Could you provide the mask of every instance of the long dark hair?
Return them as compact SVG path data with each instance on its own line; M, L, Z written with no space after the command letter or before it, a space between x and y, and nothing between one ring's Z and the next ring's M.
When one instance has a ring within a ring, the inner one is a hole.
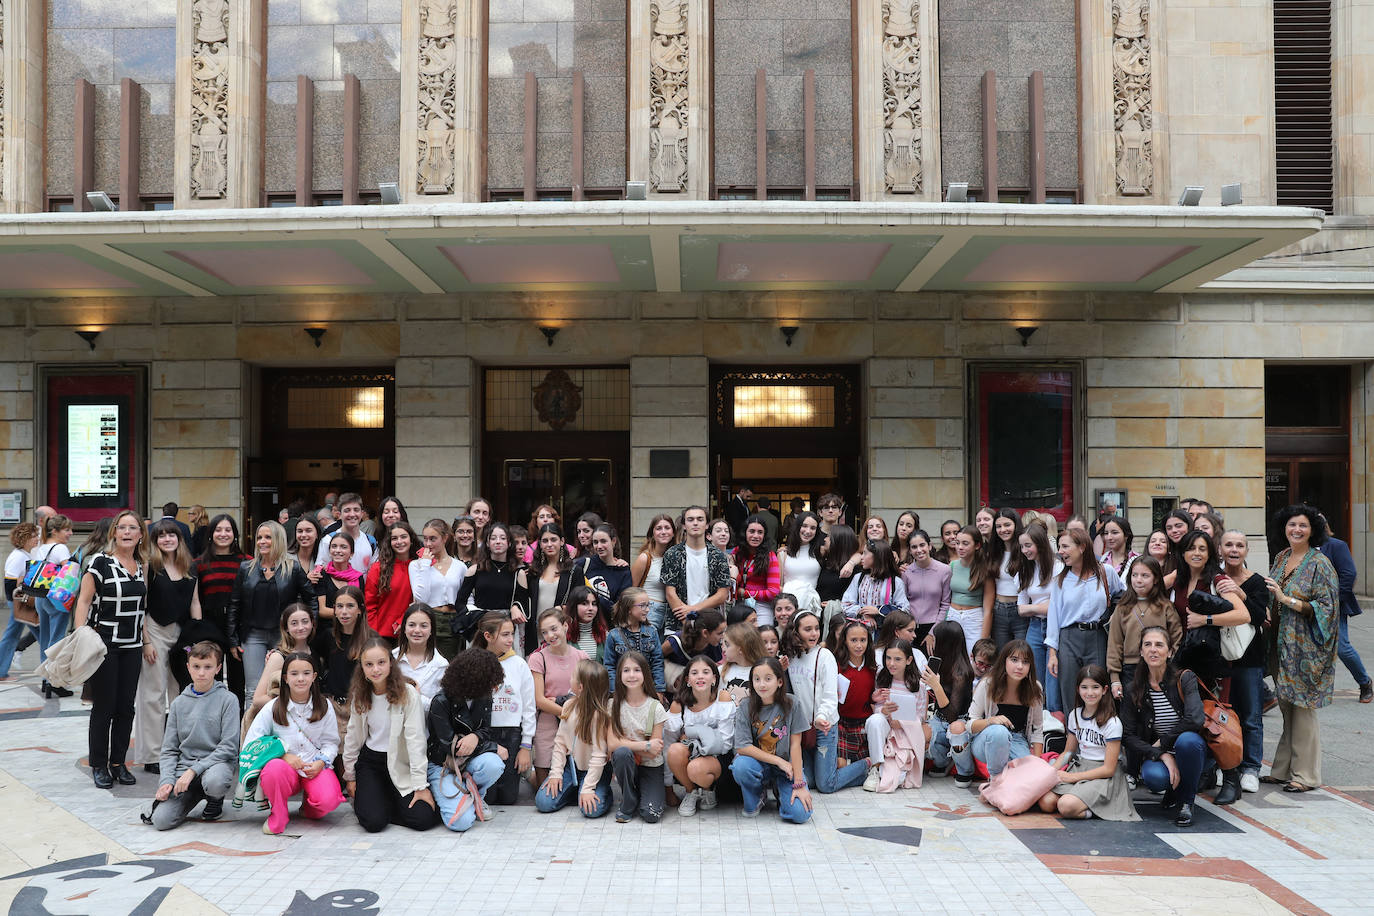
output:
M290 692L287 682L288 667L293 663L302 661L309 664L316 675L310 686L310 703L311 707L310 722L317 722L328 712L328 705L321 689L318 664L313 655L307 652L301 653L293 652L285 656L281 668L279 692L274 704L272 718L276 724L284 726L288 724L288 704L290 700Z
M644 686L640 688L651 700L654 696L653 687L653 672L646 656L635 650L630 650L621 655L616 665L616 682L610 711L612 731L621 739L627 737L623 731L621 715L622 707L628 700L628 690L621 676L625 665L631 662L639 666L642 673Z
M1082 553L1080 563L1082 572L1078 574L1080 582L1085 582L1090 579L1095 579L1105 587L1106 575L1093 549L1092 543L1085 532L1076 528L1066 528L1060 534L1060 539L1067 537L1071 539L1075 545L1079 547ZM1070 565L1066 563L1056 579L1061 587L1069 571L1074 571Z
M315 528L316 536L315 544L310 550L317 552L323 539L323 530L317 518L306 514L297 518L291 529L288 545L288 552L294 555L298 553L300 549L297 537L297 531L302 523L310 524ZM308 557L300 564L307 568L313 564L313 557Z
M596 599L596 594L585 585L577 585L569 588L564 605L565 613L568 617L570 630L569 642L575 645L581 635L582 622L578 616L578 607L589 598ZM608 629L604 616L600 611L598 602L598 609L591 622L594 641L599 645L604 643L608 633Z
M884 649L888 646L900 641L894 636L897 632L914 622L914 616L907 611L896 609L890 612L882 621L878 629L878 636L873 645L875 649L880 648Z
M1014 639L1005 644L997 656L987 676L989 683L989 700L996 705L1005 693L1009 683L1007 672L1007 660L1014 654L1020 654L1028 663L1027 676L1019 683L1017 691L1017 702L1028 707L1035 703L1043 702L1043 692L1037 680L1033 651L1027 641L1020 639Z
M233 540L230 546L230 553L222 555L243 557L240 532L236 520L230 515L226 513L220 513L213 517L208 524L209 535L206 540L206 546L203 554L197 560L209 561L220 554L215 553L216 548L213 542L213 532L223 520L230 524L233 535ZM108 530L109 519L102 519L97 525L97 531L103 522Z
M424 656L426 662L432 660L436 654L437 646L436 617L433 610L429 605L422 602L414 602L406 609L401 619L401 624L397 632L399 650L398 661L408 653L410 645L409 639L405 634L405 624L412 615L419 614L426 616L430 625L430 634L424 646Z
M407 564L416 559L420 544L419 538L414 530L407 522L401 521L392 526L385 533L379 544L378 561L381 567L379 572L378 587L379 592L384 594L390 591L392 576L397 561ZM397 555L391 543L391 535L398 529L409 533L410 545L408 553L404 558Z
M1103 666L1096 664L1088 664L1079 669L1074 693L1078 695L1078 689L1085 680L1091 680L1104 688L1102 696L1098 703L1093 719L1098 726L1105 726L1111 718L1117 714L1116 705L1112 694L1109 674ZM1084 705L1080 694L1076 702L1076 708L1082 721Z
M1222 572L1222 566L1216 543L1210 535L1199 529L1194 529L1184 536L1179 543L1181 560L1197 541L1202 540L1207 547L1208 558L1199 575L1198 588L1208 590L1216 576ZM1191 583L1192 569L1185 561L1178 568L1174 587L1187 589Z
M807 617L815 619L819 628L821 624L821 617L813 610L800 610L792 616L782 636L780 644L780 652L794 658L801 658L810 649L803 646L799 633L800 623ZM824 647L824 633L821 632L816 647Z
M1134 538L1133 530L1129 522L1123 516L1112 516L1101 523L1098 534L1103 535L1107 526L1114 524L1121 530L1123 537L1123 553L1128 556L1132 549ZM1104 536L1104 551L1110 553L1110 548L1106 547ZM1124 568L1117 572L1124 572Z
M921 687L920 672L917 667L911 642L904 640L896 640L883 648L883 659L875 679L876 686L882 688L891 688L893 677L886 667L886 652L892 649L896 649L903 652L908 661L904 673L903 682L907 689L914 694L918 693Z
M755 513L746 518L745 527L746 535L735 549L735 556L742 576L748 578L762 573L766 575L770 564L770 558L773 554L767 534L767 528L761 515ZM748 526L758 524L764 531L764 537L757 549L748 544L747 534Z
M876 581L898 578L899 574L896 558L889 542L885 540L870 540L865 543L865 548L873 557L872 569L863 571L865 575Z
M1137 664L1130 694L1133 705L1138 709L1144 709L1150 682L1149 667L1142 655L1141 662ZM1145 636L1152 632L1159 632L1171 652L1166 659L1164 673L1160 680L1161 688L1166 684L1174 682L1177 676L1177 670L1174 663L1173 649L1167 630L1162 626L1153 625L1143 628L1141 634L1142 647Z
M534 549L530 568L536 578L541 576L547 567L548 562L541 545L542 537L546 534L553 533L563 541L565 546L558 551L556 567L560 574L572 570L573 560L566 550L566 538L560 526L555 523L550 523L541 527L534 539Z
M711 702L715 701L719 695L721 678L719 669L711 658L703 654L696 654L691 658L676 682L673 697L676 702L681 705L684 712L692 708L695 700L695 695L688 681L688 676L693 666L699 662L704 662L713 675L713 682L710 692Z
M827 547L825 555L819 558L822 568L837 572L845 565L854 554L859 552L859 542L853 529L845 525L838 523L832 526L826 540ZM821 536L818 532L817 539Z
M404 702L406 684L413 683L401 673L399 663L392 657L391 642L378 635L373 635L364 644L358 657L375 648L383 651L387 658L389 667L384 692L389 706ZM349 689L348 700L353 714L365 716L371 707L373 688L366 676L362 664L355 665Z
M345 646L340 640L342 636L348 636L347 655L351 662L357 662L361 655L364 646L370 638L378 636L368 625L366 603L363 591L358 586L341 586L335 594L335 602L341 596L351 597L358 604L359 611L352 635L343 633L342 627L336 623L330 628L336 650L344 650Z
M1017 575L1019 588L1024 591L1033 585L1046 586L1053 574L1054 564L1057 554L1054 546L1050 544L1048 530L1043 524L1035 520L1023 530L1022 535L1030 538L1036 549L1036 559L1034 563L1026 561L1021 564Z
M514 555L514 539L507 524L503 522L492 520L478 536L475 566L477 571L493 571L493 562L506 562L512 571L518 566ZM490 555L489 542L491 535L498 530L504 531L507 539L507 549L505 561L493 561Z
M469 648L455 655L446 669L440 683L441 692L453 703L489 697L503 682L505 677L503 667L495 655L483 649Z
M992 568L986 549L986 545L982 536L975 525L968 525L960 530L960 535L968 534L972 539L974 548L969 557L969 589L970 593L982 590L989 576L995 576L996 572ZM956 556L952 556L950 563L963 562Z
M1168 561L1165 565L1164 569L1166 573L1173 571L1180 570L1184 565L1181 546L1188 534L1194 529L1193 517L1183 509L1176 509L1169 512L1161 524L1161 528L1165 531L1169 546ZM1182 521L1188 526L1182 538L1176 543L1167 535L1167 524L1170 519L1177 519Z
M586 556L595 556L590 544L590 537L587 547L584 549L577 535L577 525L586 522L593 534L605 522L597 513L589 511L581 514L573 525L574 543L575 550L574 559L581 559Z
M974 676L963 628L958 622L946 620L935 625L931 631L934 637L932 655L941 659L940 671L938 673L943 691L952 702L957 693L963 686L972 684Z
M1025 559L1019 548L1019 537L1024 529L1020 517L1013 509L1003 508L995 511L993 531L986 550L994 576L1000 572L1000 566L1004 557L1008 557L1007 574L1013 578L1019 578L1020 570L1025 563ZM996 530L997 521L1004 518L1012 521L1014 526L1009 546L998 536Z
M841 664L852 666L852 658L847 643L848 636L851 630L857 628L865 634L867 641L863 655L863 663L858 667L871 671L876 669L873 653L874 646L872 636L867 627L861 622L857 620L846 619L840 616L844 622L835 633L832 643L829 647L832 653Z
M815 522L816 532L811 542L810 555L819 559L817 555L819 545L822 541L821 521L815 513L807 510L796 513L793 517L785 538L785 551L790 557L795 557L798 551L803 545L800 535L800 529L804 520L810 518Z
M1163 583L1164 573L1158 561L1147 555L1135 557L1128 566L1124 578L1127 587L1125 593L1119 600L1114 616L1120 616L1123 620L1136 611L1137 604L1153 607L1165 613L1172 613L1173 609L1170 603ZM1130 581L1136 565L1142 566L1153 575L1153 584L1148 594L1144 598L1138 597Z

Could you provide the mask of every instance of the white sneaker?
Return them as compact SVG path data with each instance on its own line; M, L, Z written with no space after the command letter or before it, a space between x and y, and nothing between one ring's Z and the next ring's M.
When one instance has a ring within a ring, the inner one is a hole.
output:
M699 797L698 806L701 810L708 810L715 809L718 805L715 789L697 789Z
M1257 793L1259 789L1259 780L1257 774L1248 773L1241 776L1241 787L1243 792L1248 793Z
M678 810L679 815L683 817L688 817L693 816L697 813L697 809L699 798L699 790L693 790L686 793L679 803Z
M863 790L869 792L877 792L880 782L880 771L878 766L872 766L869 770L862 786Z
M746 807L741 812L743 817L748 818L756 818L760 813L764 807L765 801L761 800L757 807L753 808L752 810Z
M1224 782L1224 773L1218 768L1216 774L1215 785L1220 788Z

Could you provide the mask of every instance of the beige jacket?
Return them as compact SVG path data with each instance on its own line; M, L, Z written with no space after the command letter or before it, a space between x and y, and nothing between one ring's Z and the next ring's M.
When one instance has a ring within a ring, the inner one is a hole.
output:
M1124 664L1139 665L1143 629L1153 626L1165 627L1171 648L1176 651L1182 643L1183 631L1179 616L1172 604L1153 606L1140 602L1134 602L1130 608L1118 607L1111 618L1108 635L1107 670L1113 683L1120 682Z
M555 738L551 759L550 774L562 777L568 755L572 755L576 768L584 774L580 792L592 792L599 782L607 760L606 743L602 742L590 745L580 742L576 736L577 723L575 714L570 713L568 717L560 722Z
M406 684L404 702L390 706L390 733L387 760L388 772L397 791L403 796L428 787L427 770L425 713L420 695L413 685ZM343 755L346 781L354 781L356 762L367 738L367 715L357 713L355 709L349 720Z

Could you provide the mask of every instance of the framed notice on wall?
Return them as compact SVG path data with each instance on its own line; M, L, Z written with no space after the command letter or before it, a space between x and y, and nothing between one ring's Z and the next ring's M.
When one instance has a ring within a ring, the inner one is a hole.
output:
M45 371L45 502L77 522L92 522L124 507L142 511L146 499L143 472L146 450L146 423L145 376L141 369L69 374L54 369Z

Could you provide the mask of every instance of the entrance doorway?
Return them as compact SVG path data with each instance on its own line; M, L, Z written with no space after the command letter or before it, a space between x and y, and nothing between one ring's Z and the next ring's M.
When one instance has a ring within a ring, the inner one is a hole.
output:
M261 369L258 377L257 454L247 458L246 533L263 520L276 519L280 509L298 501L311 511L322 506L326 493L358 492L372 513L383 496L394 493L394 406L395 377L390 370L359 368L309 371Z
M628 531L629 411L629 369L617 367L491 368L483 371L482 492L492 500L495 516L513 525L528 526L535 509L542 504L552 505L563 519L564 534L571 539L576 519L585 512L594 512L617 527L625 551L632 539ZM538 532L529 531L532 541Z
M1265 485L1266 525L1271 556L1287 545L1283 532L1274 530L1272 520L1276 512L1294 503L1307 503L1323 511L1337 537L1350 540L1350 407L1351 373L1348 365L1282 365L1265 367L1266 466Z
M862 511L863 488L861 449L858 370L855 366L800 367L755 371L723 366L711 367L712 417L711 425L712 483L717 515L742 484L750 485L756 498L767 497L780 518L790 514L792 498L800 498L812 512L820 496L831 491L840 494L846 505L845 519L851 524Z

